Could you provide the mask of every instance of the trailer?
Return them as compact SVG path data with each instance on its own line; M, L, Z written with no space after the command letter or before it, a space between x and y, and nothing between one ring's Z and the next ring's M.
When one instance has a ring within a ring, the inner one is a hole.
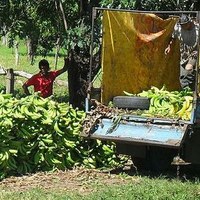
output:
M119 105L125 109L131 110L130 104L135 109L139 106L144 106L142 98L131 98L125 95L124 91L130 92L136 94L149 89L153 86L160 88L164 85L171 91L177 90L181 90L179 79L179 58L180 54L178 41L173 45L173 49L171 55L165 56L164 50L168 43L178 18L182 13L189 14L198 24L200 17L199 11L145 11L93 8L92 24L90 69L88 94L86 100L86 111L89 116L92 109L92 105L91 100L96 99L102 105L108 106L110 102L115 101ZM141 166L145 166L153 170L164 170L174 165L178 167L181 165L200 165L200 108L199 85L199 57L195 70L196 70L195 89L192 94L193 97L191 115L189 120L185 120L178 118L170 118L163 116L159 117L143 116L135 114L121 114L116 127L115 126L109 134L108 132L113 126L113 119L106 116L101 116L101 120L94 122L89 134L83 133L84 138L97 139L108 141L112 141L116 143L118 153L126 154L131 156L135 165ZM101 54L100 67L101 81L98 87L94 86L93 72L93 58L94 52L97 47L101 49ZM96 41L97 31L101 37L98 38L99 44Z

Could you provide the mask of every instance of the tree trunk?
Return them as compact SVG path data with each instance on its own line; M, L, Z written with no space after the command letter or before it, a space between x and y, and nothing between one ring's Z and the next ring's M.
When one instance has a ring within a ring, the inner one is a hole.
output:
M71 50L71 59L69 64L68 73L68 80L69 98L69 103L75 108L80 108L78 109L84 110L85 106L85 100L87 93L86 94L87 86L87 73L83 72L83 68L87 69L85 64L82 62L84 57L77 54L78 53L74 51L72 52ZM87 64L88 66L88 61Z
M37 48L37 39L36 38L34 39L30 37L28 37L26 41L27 46L27 50L28 60L30 60L31 64L33 64L34 58Z
M58 37L56 42L55 55L55 62L54 60L55 69L57 69L58 57L58 56L60 49L60 37Z
M15 65L18 66L19 62L19 47L18 49L19 45L19 42L17 41L14 42L15 56Z
M29 38L27 38L26 42L27 50L27 54L28 58L27 56L28 60L30 60L31 50L32 52L31 48L32 50L31 45L31 39Z
M60 0L59 3L59 5L62 15L64 26L66 32L67 34L68 27L65 14L62 3L62 1Z
M8 34L2 36L2 45L8 46L7 43L8 45L7 39L7 35Z
M141 0L136 0L135 4L135 8L134 9L138 10L142 10L142 7Z
M3 32L2 37L2 45L4 45L8 46L8 33L6 29L6 25L3 25L2 32Z
M85 108L85 100L87 96L87 91L89 83L88 81L89 67L89 63L90 57L88 51L90 50L80 51L85 53L80 53L78 46L74 49L76 50L72 50L70 64L69 62L68 74L68 78L69 98L69 102L74 108L78 107L79 109L84 110ZM92 80L97 73L100 67L99 62L99 53L94 56L93 63L92 76Z
M68 77L69 99L69 103L75 108L77 107L82 110L85 110L85 100L87 96L87 92L88 86L89 85L88 78L90 62L89 45L87 48L83 49L80 50L78 46L77 46L70 52L72 52L71 59L68 70ZM97 0L92 1L84 0L80 0L79 8L80 14L81 17L89 14L91 16L92 7L95 6L97 7L99 5L99 1ZM100 53L98 51L98 54L94 56L93 63L92 75L92 79L97 73L100 67L99 63L100 57L99 58Z
M80 0L79 11L80 17L84 16L87 12L88 10L88 0Z

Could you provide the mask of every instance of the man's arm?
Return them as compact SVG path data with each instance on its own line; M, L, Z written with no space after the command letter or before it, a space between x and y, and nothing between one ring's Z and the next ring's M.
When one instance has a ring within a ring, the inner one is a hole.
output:
M172 36L171 39L166 49L165 50L165 55L167 55L171 50L171 46L173 42L174 38Z
M179 34L180 34L181 30L180 25L176 24L174 27L173 33L172 34L170 38L170 40L167 47L166 47L165 51L165 55L167 55L171 50L171 46L175 39L176 40L177 39Z
M28 89L28 87L25 82L22 87L24 91L24 92L26 95L30 95L30 93Z
M57 76L58 76L63 73L67 71L69 63L69 58L64 58L64 64L63 68L57 71Z

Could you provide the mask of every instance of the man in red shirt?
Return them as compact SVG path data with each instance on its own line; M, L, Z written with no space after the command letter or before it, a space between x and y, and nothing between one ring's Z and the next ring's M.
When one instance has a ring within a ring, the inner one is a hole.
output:
M48 61L44 59L39 62L39 66L40 72L34 75L23 84L23 86L22 86L25 93L25 94L30 95L30 93L28 89L29 86L33 86L34 88L34 92L40 92L42 97L45 98L51 96L53 92L53 83L56 77L65 72L66 70L67 72L68 61L69 61L66 57L64 60L64 65L62 69L53 71L48 71L50 70L49 63Z

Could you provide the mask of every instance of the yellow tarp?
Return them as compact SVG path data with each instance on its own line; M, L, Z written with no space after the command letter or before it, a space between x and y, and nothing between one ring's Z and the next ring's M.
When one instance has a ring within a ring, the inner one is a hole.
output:
M101 98L102 103L107 104L111 101L114 96L124 95L123 90L132 93L137 93L149 89L152 85L160 88L165 84L168 90L175 90L180 88L179 77L179 44L177 43L173 45L172 50L166 57L164 51L167 46L176 21L176 18L164 20L153 14L145 14L116 11L104 11L103 16L103 34L102 57L102 69L103 69Z

